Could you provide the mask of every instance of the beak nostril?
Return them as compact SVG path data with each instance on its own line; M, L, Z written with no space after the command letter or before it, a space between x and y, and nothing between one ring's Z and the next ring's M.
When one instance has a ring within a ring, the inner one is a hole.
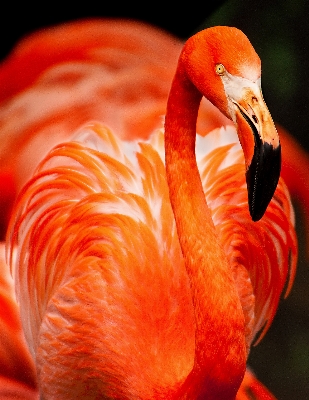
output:
M252 118L256 124L257 122L258 124L258 120L255 114L254 116L253 114Z

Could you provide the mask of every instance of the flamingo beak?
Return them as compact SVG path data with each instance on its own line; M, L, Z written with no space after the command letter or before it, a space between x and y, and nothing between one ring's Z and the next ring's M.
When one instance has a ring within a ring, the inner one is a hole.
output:
M235 106L235 115L239 138L244 152L246 167L246 178L248 194L249 211L253 221L258 221L263 217L268 205L272 198L276 189L280 175L281 165L281 147L277 131L259 88L254 86L243 88L241 97L238 101L232 100Z

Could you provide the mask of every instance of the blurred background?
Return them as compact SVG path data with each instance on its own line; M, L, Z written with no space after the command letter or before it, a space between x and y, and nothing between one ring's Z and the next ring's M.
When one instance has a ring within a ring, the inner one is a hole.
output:
M152 3L135 5L132 1L120 5L88 0L87 2L48 2L34 3L28 2L8 4L6 11L2 10L0 20L0 60L6 56L21 37L40 28L82 17L125 17L142 20L157 25L183 39L203 28L214 25L229 25L239 27L249 38L262 60L262 82L263 94L274 120L282 125L292 133L306 150L309 151L308 125L309 109L309 2L302 0L261 0L257 2L242 0L217 1L215 5L207 5L203 2L192 1L182 4L156 1ZM249 363L257 375L280 400L309 400L309 260L305 256L306 245L304 239L302 220L296 205L297 225L300 242L300 252L298 269L294 286L291 293L286 300L282 300L274 322L262 342L252 349L249 359Z

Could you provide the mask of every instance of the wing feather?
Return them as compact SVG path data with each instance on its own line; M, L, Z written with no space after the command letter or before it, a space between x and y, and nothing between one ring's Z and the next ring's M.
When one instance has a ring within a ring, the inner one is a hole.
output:
M274 196L263 218L258 222L252 222L248 211L244 161L234 127L225 128L230 136L234 131L234 139L230 138L234 144L227 144L204 155L199 164L201 169L201 176L207 201L212 211L213 218L222 244L228 256L231 267L235 269L236 282L239 276L242 282L238 285L240 293L244 285L242 266L249 272L250 284L255 298L254 313L250 313L254 319L253 330L248 337L249 344L256 337L262 338L271 324L275 314L283 291L288 294L292 286L296 270L297 254L297 241L294 226L295 221L293 209L288 191L284 182L281 178ZM243 308L248 309L246 302L252 303L251 297L247 296L243 303ZM217 131L217 135L225 135L226 131L222 129Z

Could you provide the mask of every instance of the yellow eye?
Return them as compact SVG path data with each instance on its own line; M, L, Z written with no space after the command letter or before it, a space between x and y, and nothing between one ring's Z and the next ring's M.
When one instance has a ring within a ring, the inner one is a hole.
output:
M223 64L216 64L215 69L216 74L221 75L223 75L225 72L225 66L224 68Z

